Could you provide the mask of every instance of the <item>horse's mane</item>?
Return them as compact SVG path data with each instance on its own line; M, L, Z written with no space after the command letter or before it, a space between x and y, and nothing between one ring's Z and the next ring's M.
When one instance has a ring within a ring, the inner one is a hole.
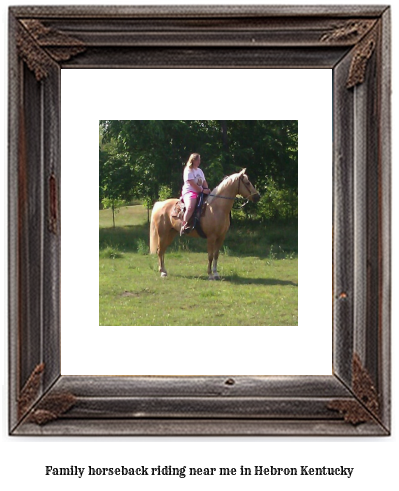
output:
M210 194L213 195L222 194L223 190L224 190L229 186L238 178L239 174L240 173L236 173L229 176L225 176L223 180L212 190ZM208 196L207 201L209 203L211 203L215 198L215 196Z

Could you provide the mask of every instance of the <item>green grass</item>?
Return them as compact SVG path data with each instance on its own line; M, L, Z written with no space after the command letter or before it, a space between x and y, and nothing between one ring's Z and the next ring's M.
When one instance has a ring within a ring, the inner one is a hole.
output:
M166 254L165 262L168 278L161 278L158 272L158 263L156 255L148 255L148 234L147 213L144 207L139 205L122 210L117 216L115 229L109 227L113 224L106 215L109 210L100 210L100 325L244 325L298 325L298 288L297 227L291 224L262 226L233 224L219 256L218 268L222 281L207 281L207 266L206 241L201 239L177 238Z
M132 206L125 206L118 209L115 215L115 222L117 227L131 226L138 225L142 224L147 218L147 209L143 205L140 204ZM99 210L99 228L110 228L113 226L112 219L112 209L107 209L105 210Z

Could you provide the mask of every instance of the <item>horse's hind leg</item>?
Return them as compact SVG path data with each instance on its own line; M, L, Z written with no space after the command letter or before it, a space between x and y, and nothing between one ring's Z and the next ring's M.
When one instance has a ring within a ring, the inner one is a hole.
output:
M165 268L164 259L165 254L167 247L171 244L177 233L173 228L167 235L161 238L160 237L159 243L158 250L159 272L161 273L161 277L165 277L167 276L167 272Z
M165 270L164 263L164 258L165 250L161 250L159 247L158 254L158 261L159 267L158 267L160 274L161 272L161 277L166 277L167 275L167 271Z

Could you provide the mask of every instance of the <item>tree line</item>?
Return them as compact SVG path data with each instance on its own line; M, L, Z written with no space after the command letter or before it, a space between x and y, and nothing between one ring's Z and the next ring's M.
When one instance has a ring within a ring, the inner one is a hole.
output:
M99 195L101 207L113 208L138 199L150 209L156 200L179 196L182 185L183 168L191 153L201 154L201 166L211 188L216 186L224 177L245 168L251 181L261 194L262 200L254 207L246 208L244 213L258 220L285 219L296 218L298 213L298 122L294 120L258 120L254 121L232 120L172 120L101 120L99 124L100 141L99 152Z

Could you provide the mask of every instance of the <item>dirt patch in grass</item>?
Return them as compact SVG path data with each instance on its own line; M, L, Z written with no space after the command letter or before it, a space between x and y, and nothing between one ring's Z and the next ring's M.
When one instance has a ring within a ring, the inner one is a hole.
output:
M123 297L138 297L142 295L149 294L153 294L156 292L154 291L147 288L146 288L138 292L130 291L125 290L121 295Z

